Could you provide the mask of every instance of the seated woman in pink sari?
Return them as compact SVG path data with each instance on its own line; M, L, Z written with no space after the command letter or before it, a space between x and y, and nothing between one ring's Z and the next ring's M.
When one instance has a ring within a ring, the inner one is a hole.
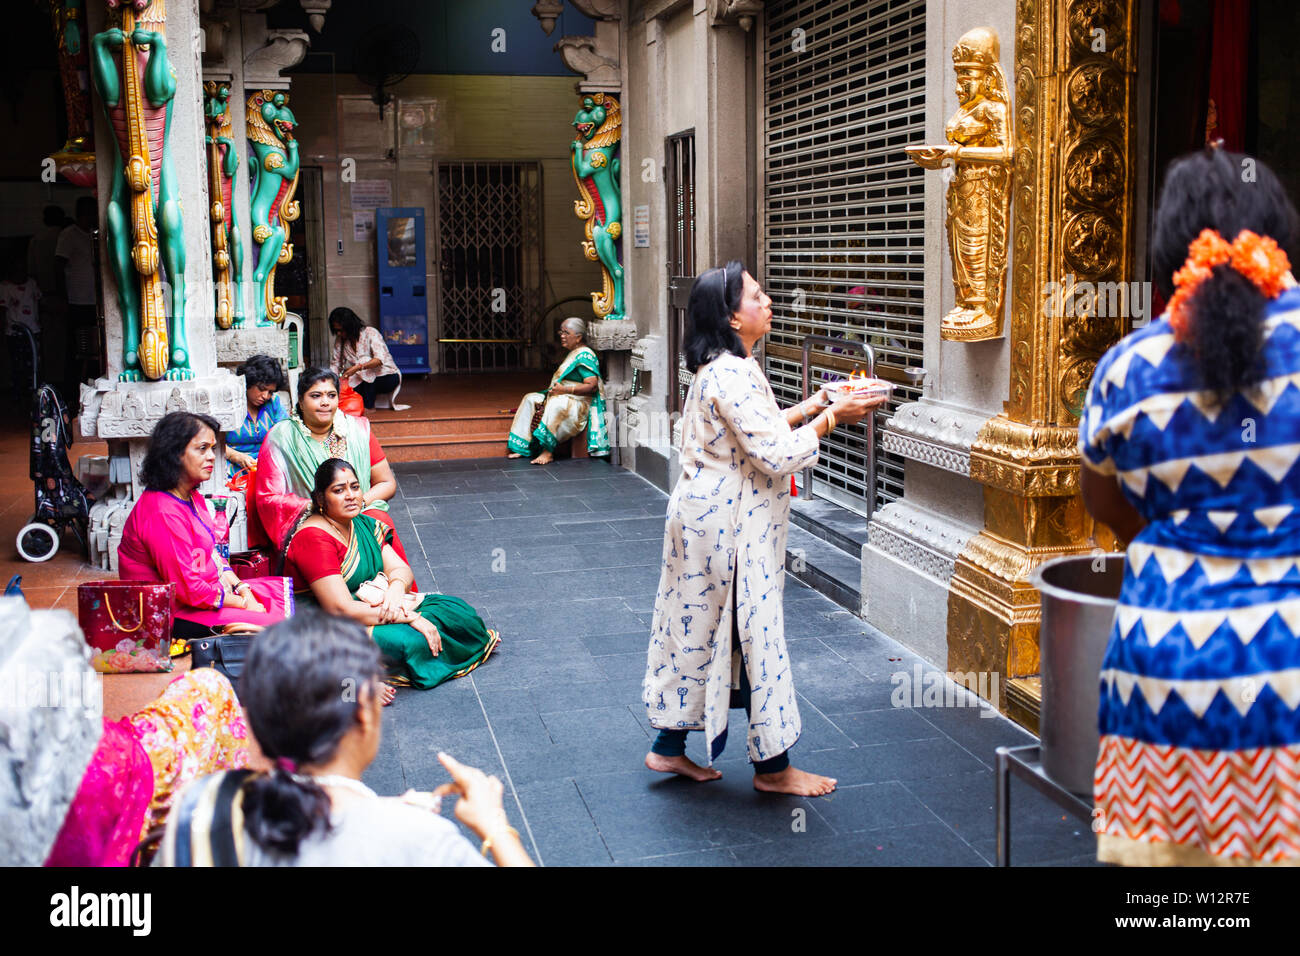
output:
M175 586L174 635L180 639L213 633L212 629L240 622L266 626L293 614L293 597L290 577L266 577L241 580L216 550L217 541L212 512L198 488L214 471L220 426L212 417L184 412L167 414L155 428L140 472L146 490L137 501L124 526L118 553L120 579L172 582Z
M409 563L388 509L388 501L397 491L396 479L383 451L371 432L368 419L347 415L338 408L338 379L334 372L321 368L304 369L297 384L298 401L290 418L275 425L262 445L248 507L250 544L269 547L283 556L300 521L309 512L317 468L329 458L343 459L351 465L360 481L363 497L363 512L393 531L391 545L402 560Z
M242 709L228 678L209 667L176 675L159 698L121 721L103 721L103 734L87 768L46 861L46 866L126 866L137 844L152 827L163 825L179 791L195 778L218 771L246 767L249 757L249 736Z

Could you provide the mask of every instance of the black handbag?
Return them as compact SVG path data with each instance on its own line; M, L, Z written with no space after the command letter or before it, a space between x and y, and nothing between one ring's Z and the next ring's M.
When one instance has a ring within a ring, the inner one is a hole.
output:
M228 678L238 693L238 682L249 650L256 635L256 631L236 631L236 632L191 639L189 643L192 655L191 662L192 668L211 667Z

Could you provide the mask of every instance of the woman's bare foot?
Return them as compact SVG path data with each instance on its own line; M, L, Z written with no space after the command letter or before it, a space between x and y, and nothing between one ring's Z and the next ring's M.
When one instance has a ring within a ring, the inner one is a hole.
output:
M721 778L722 774L719 770L699 766L685 756L668 757L651 752L645 757L645 766L650 770L663 773L675 773L689 778L698 782L705 782Z
M532 460L531 464L536 465L546 465L550 463L554 460L552 454L548 451L544 451Z
M836 789L836 779L806 772L790 766L778 773L770 774L754 774L753 783L755 789L764 792L782 793L803 796L822 796Z
M391 704L395 698L396 690L393 686L385 683L381 683L379 692L382 705L387 706Z
M520 453L508 452L507 458L512 459L518 459L524 457Z

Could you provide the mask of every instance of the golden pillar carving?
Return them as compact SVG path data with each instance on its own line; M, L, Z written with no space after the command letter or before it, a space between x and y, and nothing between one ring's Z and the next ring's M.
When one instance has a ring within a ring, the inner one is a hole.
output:
M1046 558L1092 550L1094 529L1078 495L1077 417L1098 358L1125 332L1123 316L1099 316L1093 300L1062 309L1052 289L1127 280L1134 259L1133 209L1134 205L1137 0L1017 0L1015 67L1015 160L1013 184L1010 383L1004 412L985 423L971 449L971 478L984 484L985 527L959 555L950 585L948 623L949 670L991 670L1003 674L1004 687L1038 673L1039 595L1026 579L1029 572ZM1033 724L1037 715L1015 706L1016 687L1009 686L1012 716ZM1108 547L1112 540L1099 527L1097 543Z

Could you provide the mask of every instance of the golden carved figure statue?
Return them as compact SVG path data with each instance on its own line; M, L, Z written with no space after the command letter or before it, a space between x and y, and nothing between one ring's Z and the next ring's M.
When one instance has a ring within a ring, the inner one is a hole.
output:
M953 165L956 174L947 191L947 230L957 304L942 320L941 337L969 342L1001 336L1010 213L1010 184L1014 150L1012 114L1007 84L1000 65L999 39L993 28L978 27L963 35L952 50L960 107L945 126L947 145L906 147L906 151L915 163L931 170Z

